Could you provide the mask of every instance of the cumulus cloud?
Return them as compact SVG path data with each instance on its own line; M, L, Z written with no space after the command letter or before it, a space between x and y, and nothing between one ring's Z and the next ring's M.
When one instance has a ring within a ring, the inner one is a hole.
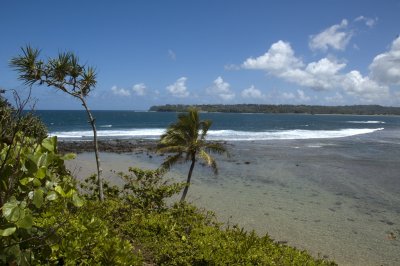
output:
M347 73L343 73L347 63L343 63L331 58L323 58L317 61L306 64L299 58L295 54L289 43L281 41L274 43L267 52L259 57L246 59L242 65L243 68L263 70L268 74L304 87L310 88L317 91L326 91L338 89L342 90L347 94L352 95L366 101L371 101L374 99L381 99L388 96L389 92L388 84L400 84L400 37L393 42L389 51L376 57L370 67L371 72L371 76L363 76L359 71L355 70ZM291 99L298 98L304 101L309 100L309 97L304 94L304 91L297 91L297 94L289 93L281 95L285 99Z
M266 71L267 73L284 79L302 86L308 87L317 90L325 90L332 89L338 81L337 73L347 65L344 63L339 63L332 59L324 58L316 62L312 62L306 65L302 61L300 58L296 57L294 52L289 43L281 41L279 41L271 45L270 49L263 55L259 57L246 59L242 66L243 68L250 69L258 69Z
M287 100L291 100L296 98L295 94L291 92L283 92L282 94L282 98Z
M373 60L373 61L369 67L371 76L374 80L387 85L400 85L400 37L397 37L393 42L390 48L387 52L377 55Z
M299 100L302 101L309 101L311 98L305 94L303 90L298 89L297 91L298 97Z
M338 63L334 61L327 58L323 58L316 62L312 62L308 64L305 68L292 69L285 72L280 73L279 76L287 80L302 86L314 89L315 90L328 90L333 88L336 86L339 79L338 72L347 65L343 63Z
M325 99L327 102L335 104L342 103L344 99L343 95L340 93L336 92L335 95L331 96L326 96Z
M140 96L144 96L146 93L146 87L144 83L138 83L140 84L135 84L132 88L133 92L137 95Z
M342 84L344 91L351 95L354 95L361 98L362 100L369 101L373 101L373 100L387 97L389 94L389 89L387 86L378 84L378 83L371 79L367 76L364 77L359 71L353 70L343 76Z
M214 79L213 86L207 89L207 92L211 95L215 95L222 99L226 101L231 100L235 97L235 93L230 90L230 84L224 81L222 77L220 76L216 78L218 79Z
M371 18L363 16L360 16L358 17L353 21L358 22L364 22L366 26L369 26L367 27L371 28L376 24L378 19L376 18Z
M166 87L166 89L172 96L182 98L188 97L190 93L188 91L185 83L186 83L187 78L185 77L180 77L175 83L170 85Z
M123 88L118 88L117 86L113 86L111 89L111 90L113 93L114 94L120 96L130 96L130 91Z
M265 96L260 90L256 89L254 85L253 85L248 88L243 90L241 93L242 97L247 98L253 98L258 99L265 98Z
M310 101L311 99L311 97L307 96L303 90L299 89L298 89L294 92L283 92L280 96L281 98L285 100L289 100L297 102L303 102Z
M316 35L311 35L310 37L309 46L311 50L320 50L325 51L329 48L336 50L344 50L349 42L352 36L353 35L351 31L347 30L348 21L344 18L340 24L336 24L328 28Z
M290 43L280 40L272 45L268 51L263 55L256 58L249 58L242 64L243 68L248 69L256 69L263 70L274 73L280 73L292 69L304 66L301 60L295 57L293 49L291 47Z

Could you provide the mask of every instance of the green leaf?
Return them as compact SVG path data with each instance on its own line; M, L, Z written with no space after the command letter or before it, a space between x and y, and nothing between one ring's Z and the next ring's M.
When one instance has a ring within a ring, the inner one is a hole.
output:
M42 189L37 189L34 191L33 198L33 204L34 204L36 208L40 208L42 206L43 202L43 194L44 194Z
M20 180L20 183L25 186L26 185L34 179L32 178L24 178Z
M33 222L33 218L31 214L29 212L25 212L22 218L17 221L16 225L20 228L28 229L32 227Z
M22 215L22 211L19 207L19 203L14 197L10 199L10 201L4 204L2 209L3 215L9 222L14 222L18 220L21 216Z
M41 185L41 183L39 179L35 178L33 178L33 185L37 187L40 187Z
M41 169L40 167L36 173L36 177L39 179L41 179L45 177L46 176L46 172L47 168L45 167L41 167Z
M84 202L78 195L79 194L75 193L72 196L72 204L73 202L74 206L79 207L83 206Z
M16 227L11 227L4 229L5 230L0 229L0 236L3 236L4 237L12 235L16 230Z
M72 153L68 153L61 157L62 160L72 160L76 158L76 154Z
M53 137L44 139L42 143L42 147L43 147L49 151L51 152L55 152L56 145L57 139L56 141L56 136Z
M66 195L64 191L61 186L60 187L59 185L55 187L55 191L59 193L61 196L65 197Z
M55 191L51 191L51 193L50 191L46 197L47 200L52 201L57 199L58 197L56 192Z

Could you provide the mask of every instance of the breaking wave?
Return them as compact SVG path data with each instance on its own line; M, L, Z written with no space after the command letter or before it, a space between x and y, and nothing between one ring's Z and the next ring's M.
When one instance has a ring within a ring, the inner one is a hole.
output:
M329 138L339 138L371 133L376 131L383 130L383 128L370 129L366 128L360 129L351 129L327 130L302 130L298 129L292 130L286 130L264 131L260 132L248 131L222 130L210 130L208 133L208 139L213 140L240 141L274 140L308 139ZM137 139L158 139L165 131L165 129L131 129L127 130L98 130L98 137L111 139L118 138L124 138L128 139L132 138ZM93 135L92 131L65 131L63 132L52 132L50 135L65 139L90 139Z

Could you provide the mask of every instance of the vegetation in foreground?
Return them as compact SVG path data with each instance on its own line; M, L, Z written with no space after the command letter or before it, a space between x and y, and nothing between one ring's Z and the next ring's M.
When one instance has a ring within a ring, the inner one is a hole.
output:
M253 232L248 233L236 226L226 228L217 222L213 214L184 203L167 206L165 199L181 191L184 185L167 182L163 177L163 170L143 170L132 167L127 174L119 173L125 184L122 188L113 187L105 182L104 187L105 200L101 202L98 198L98 187L95 175L85 180L81 185L83 193L79 193L76 182L64 166L64 161L73 158L73 154L60 155L57 151L57 138L43 138L44 130L40 122L31 120L28 128L21 125L28 118L22 117L1 99L1 114L0 129L0 199L0 264L5 265L202 265L336 265L332 262L313 258L307 253L288 246L276 243L268 236L259 237Z

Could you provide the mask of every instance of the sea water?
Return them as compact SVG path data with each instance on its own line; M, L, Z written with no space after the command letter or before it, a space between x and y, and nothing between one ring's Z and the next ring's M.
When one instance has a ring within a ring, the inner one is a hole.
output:
M213 140L244 141L284 139L305 139L346 137L386 129L400 128L400 118L392 116L359 116L337 115L313 115L291 114L248 114L226 113L202 113L201 118L213 121L212 127L208 134L208 138ZM118 111L93 111L96 122L99 137L108 139L121 138L158 139L168 125L176 121L177 113ZM66 139L84 140L92 137L91 128L87 121L87 117L85 111L36 111L49 128L50 134Z
M214 121L209 134L209 139L224 140L232 157L217 156L219 175L214 177L210 169L196 165L187 199L200 207L214 210L221 221L231 224L238 224L248 230L254 230L261 235L267 233L275 239L306 250L317 256L327 256L342 265L400 265L400 118L395 116L304 115L202 113L200 118ZM100 136L105 139L132 138L157 139L169 124L176 121L177 113L158 113L115 111L94 111ZM39 113L49 128L50 133L66 140L89 140L92 135L84 111L40 111ZM112 170L127 171L129 166L157 168L165 157L158 155L149 156L145 153L113 154L102 153L101 157L106 178L113 178ZM68 167L78 176L84 176L95 171L93 153L79 154L77 160L68 162ZM174 166L168 176L184 181L188 167L187 163Z

